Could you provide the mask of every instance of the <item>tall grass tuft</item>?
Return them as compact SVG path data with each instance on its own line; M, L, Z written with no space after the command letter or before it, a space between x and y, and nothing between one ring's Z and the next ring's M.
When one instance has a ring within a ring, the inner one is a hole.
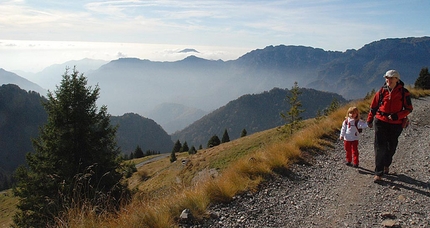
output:
M225 203L230 202L233 197L240 191L244 191L246 188L246 182L244 177L236 173L232 172L227 172L222 175L222 178L218 178L217 180L213 180L208 183L206 188L206 192L209 197L211 202L218 203Z
M107 221L108 216L113 216L109 213L100 213L96 207L88 203L83 203L79 206L75 205L75 206L71 208L65 213L56 218L55 219L55 227L59 228L78 227L95 227L99 226L105 222L103 221Z
M272 171L275 170L286 169L290 163L300 156L300 152L299 148L289 141L281 141L281 142L269 145L265 148L259 151L256 156L261 158L262 162L266 167Z
M202 184L192 189L185 190L182 195L180 205L180 209L186 209L184 208L190 209L190 210L193 215L197 215L199 220L202 217L198 215L204 215L209 204L211 203L210 198L207 193L204 184Z
M119 218L113 218L109 219L109 225L104 227L113 227L148 228L166 228L171 227L174 222L173 218L170 214L170 208L168 202L166 202L166 199L157 199L150 202L146 200L134 202L123 209Z

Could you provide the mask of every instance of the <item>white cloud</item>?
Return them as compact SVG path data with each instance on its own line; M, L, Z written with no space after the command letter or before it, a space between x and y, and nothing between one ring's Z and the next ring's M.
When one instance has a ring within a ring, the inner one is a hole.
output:
M96 43L102 45L107 43L142 44L166 44L180 48L213 47L214 53L234 47L250 50L278 44L311 46L331 50L357 49L369 42L388 37L422 36L430 34L430 19L426 16L430 2L415 0L405 2L400 0L384 1L362 0L364 1L318 0L305 1L299 0L272 0L236 1L230 0L216 1L186 0L182 1L164 0L116 0L106 1L86 0L64 1L41 0L35 1L14 0L10 1L0 1L0 40L68 41L92 42L92 46L58 46L58 42L51 43L56 48L82 54L115 58L119 52L127 56L142 56L149 59L154 56L166 57L171 56L159 50L151 52L145 51L145 55L134 53L133 49L123 50L124 46L112 45L100 49ZM41 50L52 50L53 46L39 45L16 46L14 50L22 50L26 48ZM3 56L6 50L0 48L0 55ZM62 57L68 54L60 52ZM102 52L95 55L95 51Z

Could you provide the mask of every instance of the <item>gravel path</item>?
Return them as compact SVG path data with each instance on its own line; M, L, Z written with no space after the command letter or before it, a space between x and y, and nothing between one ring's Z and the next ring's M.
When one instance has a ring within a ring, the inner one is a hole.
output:
M373 129L364 129L359 145L360 157L360 168L345 166L343 144L340 140L335 143L334 148L314 157L309 164L296 164L291 167L291 172L287 175L275 177L263 185L261 190L255 193L238 196L229 204L212 206L209 210L211 217L202 224L189 227L349 227L430 227L430 97L413 100L414 110L410 115L412 123L402 134L399 139L399 146L389 171L394 173L384 176L382 183L373 183L374 156L373 147Z

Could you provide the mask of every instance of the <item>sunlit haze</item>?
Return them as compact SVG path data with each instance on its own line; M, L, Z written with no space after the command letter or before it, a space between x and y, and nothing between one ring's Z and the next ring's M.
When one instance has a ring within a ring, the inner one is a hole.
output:
M244 48L205 46L200 46L194 45L190 48L184 45L154 44L132 43L85 42L47 41L0 40L0 68L5 68L8 70L20 70L30 72L37 72L42 70L46 67L55 64L60 64L72 60L78 60L86 58L111 61L110 60L129 57L134 58L148 59L152 61L174 61L183 59L191 54L203 58L216 60L220 59L225 60L230 60L235 59L251 50ZM198 52L180 52L187 48L196 50Z
M287 0L225 1L154 1L132 0L101 1L81 0L72 1L30 0L0 0L0 69L37 72L48 66L85 58L111 60L123 57L133 57L158 61L168 61L179 60L192 54L202 58L227 60L236 59L247 52L270 45L300 45L336 51L344 51L348 49L358 49L368 43L387 38L421 37L430 35L428 11L430 7L430 1L417 0L405 1L401 0L385 1L342 1L338 0L318 1ZM185 48L194 49L198 52L186 53L178 53Z

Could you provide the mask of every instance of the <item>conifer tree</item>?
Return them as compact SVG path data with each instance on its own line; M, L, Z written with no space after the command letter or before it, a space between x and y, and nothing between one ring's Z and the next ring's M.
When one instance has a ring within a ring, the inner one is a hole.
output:
M226 128L225 130L222 137L221 143L225 143L230 141L230 139Z
M21 167L17 169L15 176L17 183L13 193L21 199L17 206L19 210L14 217L14 224L19 227L49 227L54 225L54 219L69 208L79 208L84 204L89 204L102 210L108 210L118 206L122 195L126 192L126 187L119 182L123 175L117 171L121 168L119 150L115 141L116 128L110 125L110 121L106 106L103 106L97 111L96 101L99 96L99 90L97 86L93 89L88 85L85 77L74 68L71 74L66 70L61 82L56 91L48 93L48 101L43 104L48 114L48 122L40 131L39 137L33 140L34 153L27 153L27 167Z
M281 115L284 119L289 121L291 128L290 127L291 133L292 133L302 119L300 115L305 110L300 109L302 106L301 102L299 99L299 97L302 92L301 92L297 82L293 82L295 83L290 91L291 95L287 95L287 100L290 106L290 110L286 113L288 114L281 113Z
M176 161L177 159L175 152L176 151L172 151L170 157L170 162L172 163Z
M247 133L246 129L243 129L241 133L240 137L244 137L248 134Z
M172 152L180 152L180 151L182 147L182 145L180 141L178 139L174 145L173 150L172 148Z
M324 110L324 115L327 116L332 113L336 111L340 106L340 105L339 101L335 98L334 98L327 109Z
M196 150L194 146L193 146L189 149L188 153L191 154L196 154L197 151Z
M417 88L426 89L430 89L430 74L428 68L426 67L427 68L422 68L420 72L419 76L415 82L414 86Z
M207 144L207 148L209 148L220 145L221 142L218 136L216 135L215 135L211 137Z
M365 95L364 100L367 100L373 98L374 94L375 96L376 91L373 87L373 89Z
M135 150L134 153L134 158L140 158L144 157L144 153L142 149L141 149L139 145L138 145Z
M184 152L189 151L189 147L186 141L185 141L181 148L180 152Z
M318 109L315 117L315 121L317 122L323 119L324 117L324 115L323 115L321 110L319 109Z

